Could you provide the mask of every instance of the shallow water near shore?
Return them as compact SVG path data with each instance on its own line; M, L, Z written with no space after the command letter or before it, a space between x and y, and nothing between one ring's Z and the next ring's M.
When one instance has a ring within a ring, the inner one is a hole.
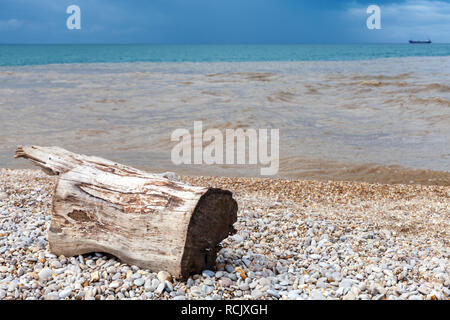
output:
M450 56L397 58L355 61L253 62L151 63L101 63L6 67L0 67L0 167L30 167L25 161L12 159L17 145L57 145L75 152L97 155L144 169L171 171L194 175L239 176L259 176L259 167L244 165L174 165L171 160L171 150L176 143L169 139L174 129L183 128L193 131L194 121L202 121L204 128L230 129L243 128L280 129L280 168L278 177L330 180L351 180L388 183L416 183L450 185Z

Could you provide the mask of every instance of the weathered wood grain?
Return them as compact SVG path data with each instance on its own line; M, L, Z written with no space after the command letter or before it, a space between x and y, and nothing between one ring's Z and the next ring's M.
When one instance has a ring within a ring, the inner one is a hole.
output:
M58 147L25 146L16 149L16 157L30 159L49 174L59 176L53 197L52 218L48 236L50 250L57 255L71 256L91 252L105 252L113 255L127 263L150 269L156 272L163 270L170 272L175 277L185 278L190 274L214 266L220 242L229 235L235 232L233 225L237 218L237 204L229 191L217 189L191 186L177 181L170 180L159 174L153 174L97 157L76 154Z

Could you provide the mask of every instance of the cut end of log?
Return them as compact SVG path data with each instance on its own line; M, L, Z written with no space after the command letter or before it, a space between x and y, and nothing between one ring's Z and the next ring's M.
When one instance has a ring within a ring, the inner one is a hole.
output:
M237 219L237 203L233 200L231 192L219 189L210 188L200 199L195 209L188 227L187 238L186 237L185 247L181 263L182 277L184 278L188 276L192 273L197 273L205 269L209 269L215 266L217 254L221 247L219 245L221 241L236 232L233 226Z
M30 146L17 148L15 157L29 159L42 168L46 173L59 176L53 197L51 225L49 231L48 238L51 251L58 255L72 256L92 252L104 252L114 255L124 262L157 272L163 270L171 273L174 277L183 278L214 266L221 241L235 232L233 225L237 219L237 204L230 191L218 189L191 186L177 181L170 180L159 174L153 174L97 157L76 154L57 147Z

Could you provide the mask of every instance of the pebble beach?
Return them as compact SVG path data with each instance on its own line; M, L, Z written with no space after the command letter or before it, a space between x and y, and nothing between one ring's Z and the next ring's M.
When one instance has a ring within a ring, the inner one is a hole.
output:
M175 279L165 271L144 269L122 263L117 258L101 253L93 253L72 257L56 256L49 251L47 232L50 223L52 194L56 178L47 176L39 170L19 169L0 169L0 299L54 300L59 299L95 300L136 299L246 299L299 300L317 299L433 300L448 300L450 293L450 186L394 185L353 182L183 176L182 180L194 185L213 186L230 190L238 203L237 233L224 240L214 268L192 276L185 281Z

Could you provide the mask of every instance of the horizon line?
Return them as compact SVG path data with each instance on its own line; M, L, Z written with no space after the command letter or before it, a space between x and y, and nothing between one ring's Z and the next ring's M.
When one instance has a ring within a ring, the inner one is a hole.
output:
M403 42L307 42L285 43L277 43L273 42L267 43L186 43L182 42L176 43L163 43L141 42L121 42L84 42L77 43L72 42L52 43L53 42L45 43L32 42L14 43L0 43L0 45L359 45L366 45L389 44L409 44L409 40ZM433 42L429 44L450 44L450 42Z

